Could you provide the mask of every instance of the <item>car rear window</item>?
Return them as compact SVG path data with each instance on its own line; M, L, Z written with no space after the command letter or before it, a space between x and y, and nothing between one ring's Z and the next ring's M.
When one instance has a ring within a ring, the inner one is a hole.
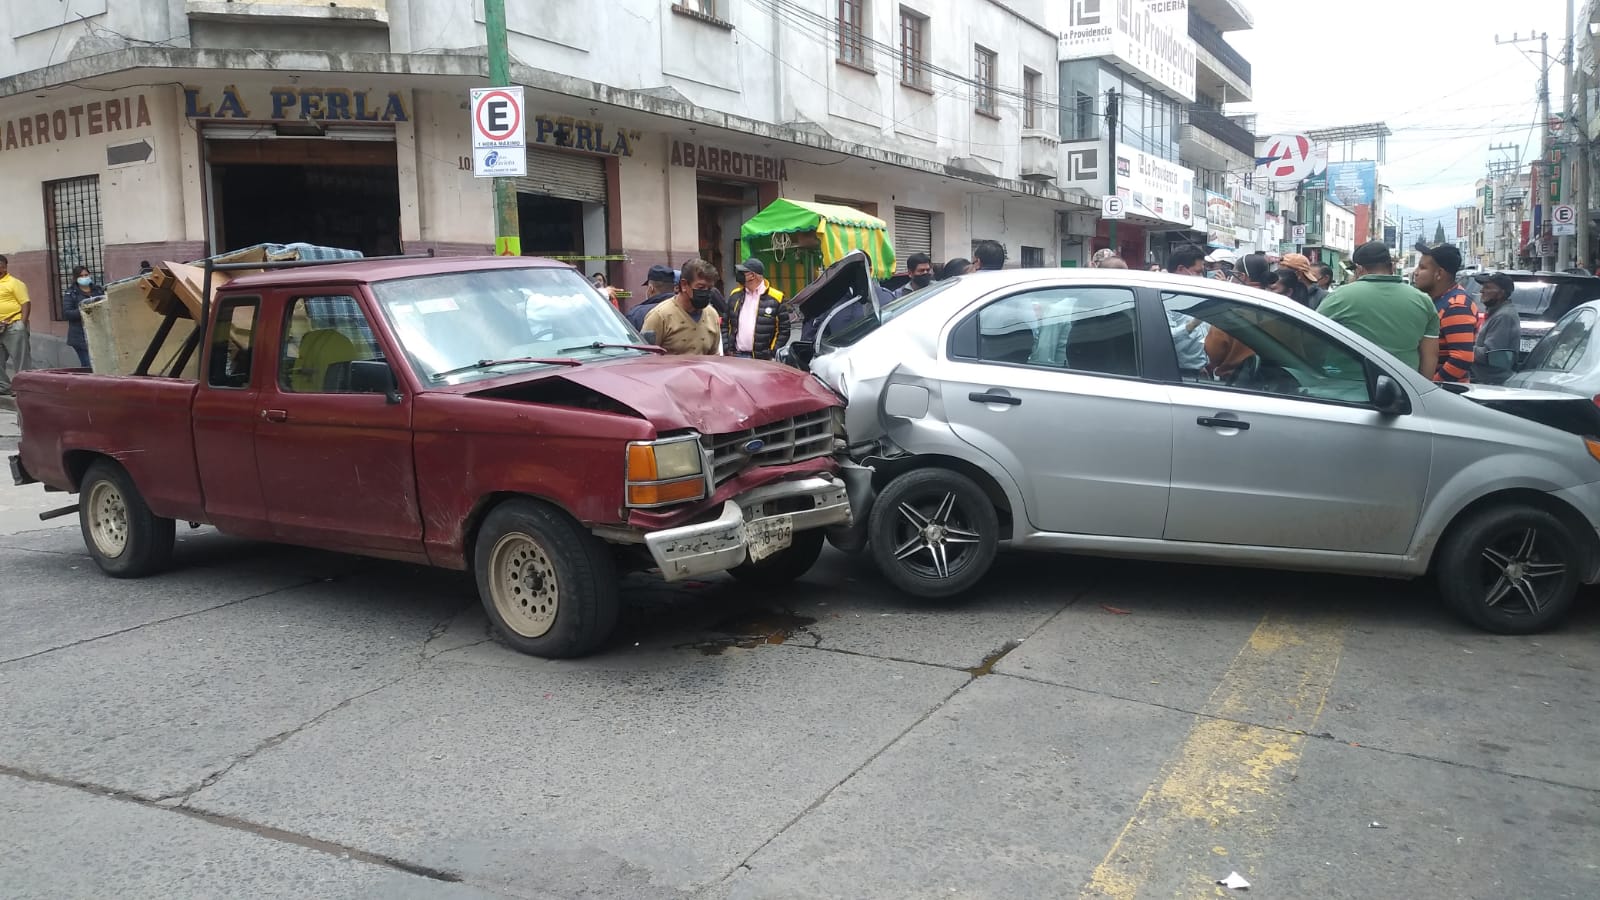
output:
M1521 315L1525 317L1537 317L1546 312L1550 305L1552 291L1549 282L1518 282L1511 298Z

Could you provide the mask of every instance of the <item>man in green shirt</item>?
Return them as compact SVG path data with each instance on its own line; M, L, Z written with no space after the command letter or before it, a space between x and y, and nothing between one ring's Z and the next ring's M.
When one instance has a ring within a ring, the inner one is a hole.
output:
M1393 260L1388 246L1379 240L1358 246L1352 257L1358 279L1329 294L1316 311L1366 338L1430 379L1436 372L1439 348L1439 316L1428 296L1405 282L1393 270Z

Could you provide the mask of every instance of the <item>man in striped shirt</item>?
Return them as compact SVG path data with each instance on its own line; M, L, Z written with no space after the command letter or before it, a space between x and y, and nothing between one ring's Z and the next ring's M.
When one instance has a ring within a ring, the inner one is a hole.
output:
M1433 380L1440 382L1468 383L1474 359L1479 318L1477 308L1464 289L1457 284L1456 276L1462 265L1460 249L1448 243L1432 247L1419 242L1417 249L1422 256L1413 275L1414 285L1432 299L1440 318L1438 367Z

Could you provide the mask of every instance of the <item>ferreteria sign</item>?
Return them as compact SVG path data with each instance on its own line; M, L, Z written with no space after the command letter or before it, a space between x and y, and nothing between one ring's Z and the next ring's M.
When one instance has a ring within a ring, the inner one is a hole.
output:
M786 161L782 158L762 156L673 140L671 150L671 165L690 168L703 173L725 175L760 181L787 181Z
M108 134L151 125L151 118L146 96L141 93L124 97L116 97L56 107L47 111L0 121L0 147L8 151L67 141L94 135Z
M1123 63L1188 101L1196 98L1195 68L1197 55L1196 43L1187 34L1187 4L1178 0L1068 0L1062 4L1068 11L1067 27L1059 33L1058 56L1061 61L1109 57Z
M320 87L274 87L259 95L242 93L237 87L230 85L217 92L195 87L184 87L185 115L190 119L303 120L395 123L411 121L401 91L384 92Z

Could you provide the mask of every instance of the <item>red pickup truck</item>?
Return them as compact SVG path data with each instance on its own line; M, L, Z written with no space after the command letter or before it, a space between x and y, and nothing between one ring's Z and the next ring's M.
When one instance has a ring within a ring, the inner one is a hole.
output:
M842 433L840 400L809 375L777 364L718 357L667 357L648 345L578 272L563 264L536 259L390 259L289 267L236 278L206 302L175 373L197 352L199 377L115 376L72 370L25 372L14 380L23 433L13 480L79 494L77 510L87 548L106 574L130 578L158 571L171 560L176 521L206 523L233 535L474 571L483 606L510 646L534 655L571 658L603 643L617 620L619 570L656 567L670 581L726 570L758 584L799 578L817 560L825 528L850 522L850 502L833 453Z

